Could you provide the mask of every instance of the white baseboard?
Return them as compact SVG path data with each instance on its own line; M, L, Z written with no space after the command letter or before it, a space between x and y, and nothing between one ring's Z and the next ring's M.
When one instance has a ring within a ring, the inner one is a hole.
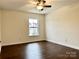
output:
M79 50L79 47L67 44L59 43L61 42L56 42L51 40L47 40L47 41L58 44L68 47Z
M46 39L42 39L38 40L34 40L30 41L20 42L10 43L0 45L2 46L6 46L13 45L20 44L32 42L39 41L44 41Z

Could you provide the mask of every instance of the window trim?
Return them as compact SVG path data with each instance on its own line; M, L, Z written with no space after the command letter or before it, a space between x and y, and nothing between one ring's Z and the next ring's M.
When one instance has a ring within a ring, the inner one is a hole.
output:
M29 27L29 36L39 36L40 34L39 28L40 29L39 23L39 19L35 18L29 18L30 21L30 19L37 20L38 26L36 27ZM30 35L30 28L37 28L38 34L36 35L37 34L33 35ZM28 23L29 25L29 22Z

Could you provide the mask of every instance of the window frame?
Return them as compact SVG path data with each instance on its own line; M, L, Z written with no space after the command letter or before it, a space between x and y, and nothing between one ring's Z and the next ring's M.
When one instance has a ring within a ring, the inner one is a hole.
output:
M30 27L29 25L29 36L39 36L40 35L39 26L40 28L39 23L39 19L35 18L29 18L29 20L37 20L37 25L38 23L37 27ZM33 29L33 32L35 28L36 28L38 32L36 33L38 34L34 34L30 35L30 29ZM28 23L30 24L29 21ZM34 24L33 23L33 25L34 25Z

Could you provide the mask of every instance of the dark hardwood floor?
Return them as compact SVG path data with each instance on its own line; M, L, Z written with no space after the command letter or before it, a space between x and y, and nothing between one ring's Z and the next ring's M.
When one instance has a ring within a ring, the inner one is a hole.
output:
M59 45L49 42L37 42L35 43L23 44L10 46L2 47L1 58L2 59L79 59L79 50L77 50L70 48Z

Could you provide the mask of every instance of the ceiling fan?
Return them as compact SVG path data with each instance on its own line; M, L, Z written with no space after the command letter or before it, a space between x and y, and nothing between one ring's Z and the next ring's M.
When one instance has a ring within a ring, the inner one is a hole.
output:
M39 10L43 11L45 7L46 8L51 8L53 6L49 5L46 5L46 1L44 0L34 0L35 5L36 3L36 8Z

